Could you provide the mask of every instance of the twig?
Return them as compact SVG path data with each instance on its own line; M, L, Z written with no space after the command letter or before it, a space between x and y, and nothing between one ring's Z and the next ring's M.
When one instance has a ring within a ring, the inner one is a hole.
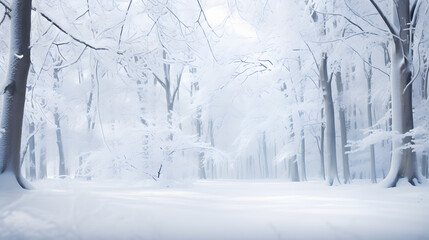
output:
M40 14L43 18L49 22L57 28L62 32L70 37L74 40L94 50L108 50L107 48L101 47L96 47L76 37L72 34L68 32L62 27L58 24L51 18L44 13L40 11L34 7L32 7L32 10ZM2 0L0 0L0 4L2 5L11 12L12 10L11 8L6 1Z

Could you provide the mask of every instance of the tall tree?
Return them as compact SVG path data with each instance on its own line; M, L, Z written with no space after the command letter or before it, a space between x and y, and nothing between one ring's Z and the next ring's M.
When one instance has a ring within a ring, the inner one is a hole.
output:
M30 64L30 43L31 21L31 0L16 0L12 2L11 21L11 35L9 59L9 65L6 82L6 86L3 91L4 95L1 126L3 133L0 139L0 172L2 175L7 174L14 176L21 187L27 189L32 188L21 175L20 160L21 139L24 108L27 80Z
M327 164L328 168L326 181L328 185L333 185L336 181L339 183L337 168L336 145L335 125L334 106L332 96L331 84L333 75L332 73L328 80L327 58L327 54L323 52L322 56L322 60L320 66L320 78L324 101L325 105L326 127L326 150Z
M392 141L392 158L390 170L387 176L381 184L386 187L395 187L399 179L406 178L411 184L422 183L422 178L421 173L418 169L418 165L415 152L412 151L413 140L409 133L414 127L412 107L412 83L413 69L412 65L413 61L413 43L415 31L414 31L419 15L419 8L423 1L419 0L414 1L412 7L409 0L394 0L392 5L393 21L390 21L385 14L374 0L370 0L391 33L392 48L391 52L391 70L390 74L392 101L392 130L394 135Z
M368 60L368 65L364 63L364 69L366 77L368 89L367 104L367 112L368 128L372 127L373 123L372 110L372 98L371 94L372 88L371 82L373 73L372 72L372 60L371 55ZM377 182L376 177L375 156L375 149L374 144L370 144L370 164L371 166L370 170L371 174L371 179L372 183L376 183Z
M59 111L58 106L55 106L54 113L53 112L54 118L54 122L56 126L56 141L58 149L59 163L58 167L59 171L58 173L60 177L64 177L68 174L66 166L66 164L64 152L64 147L62 134L61 121L61 117ZM59 74L60 70L61 69L57 68L54 68L53 72L53 76L55 80L54 85L54 89L56 90L60 87L61 81ZM62 61L59 61L59 63L57 67L61 64Z
M340 122L341 144L341 148L343 164L343 171L344 183L346 184L350 183L350 175L349 160L347 150L348 152L347 143L347 132L346 123L345 112L345 108L342 102L343 96L343 85L341 75L341 71L338 71L335 73L337 90L339 97L340 101L339 102L339 118Z

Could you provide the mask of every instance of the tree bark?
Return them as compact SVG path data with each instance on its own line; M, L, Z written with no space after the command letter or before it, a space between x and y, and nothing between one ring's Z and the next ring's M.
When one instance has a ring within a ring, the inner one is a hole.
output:
M326 126L324 122L324 108L322 108L321 111L321 122L322 120L320 131L321 129L320 140L320 146L319 150L320 158L320 176L324 179L322 180L326 180L325 171L325 153L324 155L325 147L325 130Z
M325 106L326 126L326 151L328 171L326 183L331 186L336 182L340 183L339 182L337 170L336 146L335 125L334 106L332 98L331 84L332 78L328 80L327 65L327 54L325 51L322 55L322 61L320 65L320 73L321 83L323 94Z
M210 143L210 145L213 149L215 146L214 136L213 127L213 121L211 118L208 123L208 127ZM212 179L216 177L216 168L215 170L216 165L214 163L214 159L211 157L209 160L209 164L211 171L210 171Z
M29 180L32 181L36 179L36 165L35 146L35 126L34 122L31 122L29 125L29 130L31 137L30 135L29 142L29 162L30 166L29 171Z
M204 159L204 155L205 155L204 151L200 150L199 154L199 160L198 158L199 164L199 175L200 179L205 179L207 178L206 175ZM196 127L197 128L198 140L200 143L202 140L202 121L201 119L202 109L200 105L197 110Z
M39 143L40 141L39 164L39 168L38 179L45 179L47 176L47 171L46 152L46 147L44 143L43 143L45 139L45 127L46 123L41 123L40 130L41 134L39 139L40 139Z
M372 89L371 85L372 77L372 67L371 65L372 61L370 56L368 60L369 65L369 69L366 68L366 64L364 64L364 70L366 74L367 84L368 89L367 102L367 114L368 128L372 127L373 123L372 114ZM371 176L371 180L372 184L377 182L376 177L375 156L375 151L374 144L370 144L370 166L371 164L370 170Z
M423 60L424 70L422 76L422 97L426 102L428 99L428 91L429 71L429 62L426 54L424 55L423 56ZM422 152L421 166L422 164L422 175L427 178L429 178L429 174L428 167L429 163L428 162L428 154L426 150Z
M31 21L31 0L16 0L12 2L11 21L11 35L9 59L9 65L6 82L6 86L3 92L4 98L2 112L1 128L4 131L0 140L0 173L5 175L14 176L21 187L27 189L32 187L21 175L20 152L23 117L25 101L26 87L30 63L30 43Z
M62 134L60 120L60 118L57 107L56 109L55 107L54 120L56 127L56 141L58 149L59 163L59 176L61 177L65 177L67 174L66 166L65 161L64 150L62 138Z
M297 154L293 154L293 156L288 159L288 165L289 173L289 177L292 182L299 182L300 180L298 170ZM294 142L295 141L295 137L293 121L293 117L291 116L289 116L290 124L290 136L291 142Z
M340 123L341 143L341 151L342 153L343 167L344 183L346 184L350 183L351 180L350 175L349 160L347 150L348 152L347 143L347 131L346 126L345 111L345 107L344 107L342 102L343 94L343 86L342 82L341 73L339 70L335 75L336 75L336 82L337 90L339 97L339 119Z
M269 177L269 168L267 152L266 134L266 132L265 131L263 132L262 145L264 161L264 177L267 178Z
M412 101L412 86L410 83L412 79L411 65L413 61L411 51L412 45L410 41L412 36L409 25L411 21L410 10L410 4L409 0L394 0L393 7L393 12L397 13L399 22L395 22L399 30L399 39L393 36L393 41L391 55L391 71L390 75L391 79L392 109L392 130L394 135L392 141L392 158L390 170L387 176L381 184L386 187L395 187L399 179L403 178L407 179L410 184L414 185L422 182L422 178L421 173L418 169L418 165L416 155L412 150L411 146L413 145L412 137L405 135L414 128L413 122Z
M64 153L64 149L62 136L61 125L61 121L58 108L57 105L54 110L54 120L56 128L56 141L58 149L59 165L58 164L59 173L58 171L59 177L65 177L67 174L65 159ZM55 68L53 72L53 76L56 81L54 84L54 89L58 89L60 85L60 81L59 72L60 70ZM61 60L58 64L58 67L61 63Z
M300 160L301 164L301 170L300 174L301 178L301 181L307 181L306 172L305 155L306 152L305 137L304 129L301 129L301 145L300 143L301 151L301 156Z

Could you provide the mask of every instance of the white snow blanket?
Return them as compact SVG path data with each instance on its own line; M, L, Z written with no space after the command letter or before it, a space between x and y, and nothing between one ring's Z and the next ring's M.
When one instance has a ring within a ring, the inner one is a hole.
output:
M429 239L429 186L414 187L404 184L396 188L387 189L365 183L329 187L320 182L310 182L300 183L257 181L199 181L189 185L168 187L144 183L125 184L124 182L83 182L67 180L48 180L35 184L36 190L29 191L19 190L3 190L0 195L0 239L193 239L197 240L210 239L393 239Z

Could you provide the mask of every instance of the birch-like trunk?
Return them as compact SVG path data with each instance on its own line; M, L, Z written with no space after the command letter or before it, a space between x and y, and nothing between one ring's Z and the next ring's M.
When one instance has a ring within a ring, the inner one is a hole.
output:
M266 133L264 130L262 140L262 146L264 161L264 177L267 178L269 177L269 167L268 163L267 148L266 137Z
M213 149L215 146L214 136L213 127L213 121L211 118L208 122L208 131L210 141L210 145ZM216 165L214 163L214 159L210 157L209 162L211 177L212 179L216 177Z
M200 150L198 158L199 164L199 175L200 179L205 179L207 178L206 175L204 159L205 154L203 150ZM202 112L202 108L200 105L197 110L196 127L197 128L198 140L200 143L202 140L202 122L201 118Z
M325 132L326 126L324 122L324 108L322 108L321 111L321 122L322 120L320 131L321 129L320 140L320 145L319 149L320 159L320 175L323 180L326 180L325 169L325 146Z
M38 179L45 179L47 176L47 167L46 150L46 146L43 142L45 141L45 127L46 123L41 123L39 132L41 133L39 140L39 150L40 148L39 157L38 177Z
M0 139L0 174L6 177L14 177L22 188L30 189L31 185L21 176L20 152L23 117L25 101L26 87L30 63L30 43L31 21L31 0L16 0L12 2L11 21L11 35L9 59L9 64L6 81L6 86L2 92L4 97L3 103L1 127L2 131L2 136Z
M349 160L347 150L348 152L347 143L347 133L346 124L345 111L345 107L342 102L343 94L343 85L340 71L339 71L335 73L336 78L336 82L337 90L339 97L339 119L340 123L341 145L341 150L343 163L343 167L344 183L346 184L350 183L351 180L350 175Z
M326 180L327 184L332 186L335 182L339 182L337 170L336 145L335 127L335 123L334 106L332 98L331 84L332 78L328 80L327 65L327 54L325 51L322 55L322 61L320 65L320 76L325 106L326 128L326 148L327 170L327 175Z
M372 89L371 85L372 77L372 67L371 65L372 61L370 56L368 60L369 65L369 69L366 69L366 65L364 63L364 69L366 74L368 91L367 100L367 114L368 128L372 127L373 123L372 114ZM371 164L370 170L371 176L371 180L372 184L377 182L376 177L375 156L375 149L374 144L370 144L370 166Z
M298 170L297 154L293 154L293 156L288 159L288 165L289 173L289 177L292 182L299 182L300 180ZM293 121L293 117L291 116L289 116L290 124L290 138L293 143L295 141L295 137Z
M306 173L305 154L306 149L305 140L305 136L304 129L301 129L301 141L300 148L301 156L300 154L301 169L300 173L301 179L301 181L307 181Z

